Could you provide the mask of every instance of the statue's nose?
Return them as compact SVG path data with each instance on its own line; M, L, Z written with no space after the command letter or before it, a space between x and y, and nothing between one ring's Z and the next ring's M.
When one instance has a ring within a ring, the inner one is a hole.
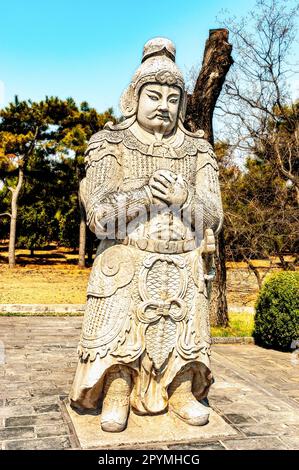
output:
M163 99L160 103L158 109L163 112L167 112L168 110L168 103L166 99L165 100Z

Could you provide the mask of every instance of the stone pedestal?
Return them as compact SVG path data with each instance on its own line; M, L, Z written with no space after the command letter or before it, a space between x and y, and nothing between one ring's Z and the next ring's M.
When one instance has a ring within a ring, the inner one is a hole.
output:
M153 416L139 416L131 412L129 417L127 429L120 433L108 433L101 430L100 423L100 417L98 413L90 414L80 414L74 410L66 403L67 410L72 422L79 442L82 449L108 449L146 447L152 446L153 447L176 443L180 444L219 439L222 437L236 436L236 431L218 415L215 411L211 411L209 423L207 425L200 427L188 425L170 413Z

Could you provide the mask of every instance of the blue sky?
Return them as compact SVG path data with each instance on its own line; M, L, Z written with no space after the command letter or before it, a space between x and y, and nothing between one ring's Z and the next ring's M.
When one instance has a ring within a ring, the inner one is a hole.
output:
M143 45L150 37L161 36L169 37L175 42L177 49L177 62L186 76L191 67L200 63L208 30L219 26L216 20L217 14L224 8L237 15L244 15L254 4L256 0L247 0L246 3L239 0L153 0L149 1L135 0L0 0L0 106L7 104L17 94L20 99L28 99L39 100L52 95L64 98L71 96L78 102L85 100L102 112L112 105L118 115L119 97L139 64Z

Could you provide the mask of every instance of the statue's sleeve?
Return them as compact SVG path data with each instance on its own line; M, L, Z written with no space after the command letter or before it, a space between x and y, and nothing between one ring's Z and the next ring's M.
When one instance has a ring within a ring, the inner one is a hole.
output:
M215 234L218 234L222 226L223 220L223 212L218 173L218 165L216 159L216 157L211 148L209 148L208 152L197 154L196 172L195 183L195 187L189 189L189 193L186 205L189 205L191 212L191 218L193 227L205 230L208 229L212 229Z
M143 211L148 209L152 199L150 189L146 186L130 191L122 191L119 189L122 181L122 168L121 155L118 146L105 142L95 148L89 146L85 154L86 172L85 203L87 224L92 232L96 234L98 238L113 238L124 237L125 235L121 235L123 229L126 228L127 224Z

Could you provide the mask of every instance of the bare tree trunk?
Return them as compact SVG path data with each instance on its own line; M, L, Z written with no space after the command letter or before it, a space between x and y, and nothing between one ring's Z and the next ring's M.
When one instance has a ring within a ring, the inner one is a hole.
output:
M233 63L231 55L232 47L228 42L229 31L225 29L213 29L209 31L209 37L205 45L204 55L201 68L194 90L193 94L188 96L188 101L185 125L190 131L194 132L200 129L204 130L206 139L213 145L214 141L212 120L215 106L225 80L226 75Z
M263 274L261 274L262 271L257 268L259 267L254 266L254 265L251 260L247 259L246 260L248 267L254 274L255 275L258 286L259 291L261 290L263 283L263 282L266 277L268 273L271 269L273 264L271 260L270 259L269 266L267 269L266 268Z
M24 175L24 171L22 165L23 164L19 164L19 171L18 182L16 188L9 188L12 194L11 205L11 217L10 226L9 249L9 253L8 251L9 259L9 267L14 268L16 263L15 258L15 250L16 234L17 220L18 204L18 200L19 194L23 183Z
M210 321L212 325L217 325L226 327L228 324L228 310L226 294L226 282L227 280L226 265L224 232L222 229L218 236L218 239L216 245L216 253L215 258L216 272L215 281L212 290L210 306Z
M227 73L233 63L231 55L232 47L228 42L229 31L225 29L214 29L209 31L209 37L206 42L202 65L194 90L193 94L188 96L188 103L185 124L186 128L193 132L202 129L205 133L205 137L212 145L214 144L213 127L213 114L217 100L220 94ZM215 259L216 269L216 281L212 289L211 304L211 324L216 325L227 326L228 320L226 294L226 272L224 242L224 234L222 229L218 237L217 250Z
M249 268L254 274L256 278L258 285L259 292L261 290L262 286L262 282L263 280L261 275L257 267L255 267L251 261L247 260L247 263Z

